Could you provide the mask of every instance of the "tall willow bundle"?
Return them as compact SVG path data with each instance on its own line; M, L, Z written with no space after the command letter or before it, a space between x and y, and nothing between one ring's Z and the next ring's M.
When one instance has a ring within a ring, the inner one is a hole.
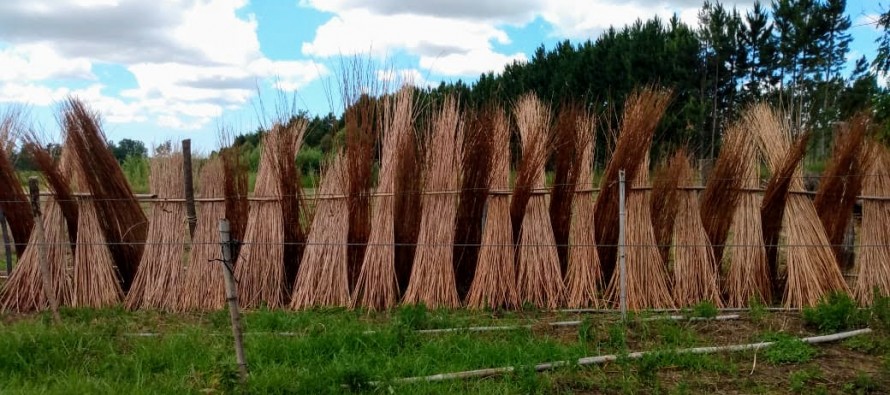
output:
M398 280L395 267L395 227L394 218L395 186L397 170L398 151L410 133L413 113L413 89L405 86L393 97L385 99L384 130L378 186L372 213L371 230L361 269L353 294L353 307L360 306L373 310L383 310L393 307L397 302L399 294Z
M226 186L224 164L222 159L218 157L209 160L200 170L198 199L200 203L197 224L188 260L188 266L178 282L177 302L175 307L177 311L210 311L222 309L226 304L223 274L220 265L216 260L220 258L220 241L218 227L218 219L227 218L225 195Z
M348 279L347 243L348 235L348 200L344 197L348 184L347 164L344 155L337 155L321 179L313 221L297 276L290 306L295 309L300 309L317 306L348 306L350 302L350 293Z
M71 155L66 148L63 148L58 161L53 158L53 153L47 148L42 147L36 135L25 136L27 142L23 148L30 156L33 162L42 174L46 182L54 194L56 203L60 208L67 226L67 234L73 248L76 241L77 219L77 204L72 192L69 175L71 167Z
M695 186L693 166L686 150L679 150L671 161L681 164L676 167L679 178L678 200L679 208L677 213L674 237L673 290L674 300L678 306L691 306L708 300L717 306L722 306L718 282L718 266L706 232L701 219L698 192L691 188Z
M714 253L715 259L718 264L722 261L724 247L733 221L733 216L727 214L734 213L743 197L743 187L748 168L756 158L754 157L756 148L749 140L749 130L743 121L737 121L729 126L724 135L721 150L714 167L709 177L701 198L701 219ZM756 178L756 174L751 177Z
M868 142L865 149L860 153L863 166L863 193L861 233L858 249L856 268L857 276L853 291L854 298L863 305L872 305L876 293L881 296L890 296L890 229L887 225L887 218L890 218L890 190L890 154L885 147L875 142Z
M466 125L464 129L461 165L462 176L457 216L454 252L456 281L460 295L465 296L474 277L483 229L482 219L489 190L489 180L491 169L491 159L493 147L493 111L484 109L470 112L466 117Z
M652 215L652 224L656 242L663 262L669 262L671 244L673 237L677 214L680 208L680 192L678 188L680 183L680 178L684 169L688 164L684 163L688 159L681 156L674 155L663 163L655 170L650 201L650 211Z
M71 304L71 283L67 270L71 253L70 241L67 235L66 223L60 207L53 197L45 203L43 210L43 224L45 235L44 240L46 245L42 247L38 245L37 232L32 232L30 243L32 247L27 249L18 262L8 280L0 291L0 310L24 313L39 310L49 309L49 303L45 296L40 268L40 248L46 248L46 257L50 270L50 280L52 292L58 304L63 306Z
M374 149L378 134L378 128L377 124L382 110L382 104L368 95L360 95L347 109L344 116L346 121L345 146L348 173L349 219L349 284L354 285L359 274L371 228L370 201L370 193L372 186L372 171L374 160ZM362 83L360 79L353 83Z
M510 210L509 180L510 176L510 139L509 120L503 111L498 110L492 113L493 126L491 130L492 154L489 158L491 171L487 183L490 190L484 224L477 268L467 298L468 307L477 309L488 308L495 309L501 307L508 308L518 306L519 302L516 288L515 261Z
M787 276L784 303L786 307L793 308L815 305L825 295L834 291L847 291L847 287L831 249L829 241L811 200L803 194L804 187L800 169L796 170L790 182L791 191L785 208L784 227L786 238L786 266ZM767 106L758 104L748 115L754 118L754 123L760 145L774 174L779 173L787 152L793 151L790 136L787 129L781 127L780 116Z
M72 286L68 270L74 240L69 233L70 229L67 225L65 207L75 203L72 201L63 203L58 200L67 200L72 198L68 184L71 156L67 150L63 150L58 166L48 151L30 142L25 146L25 150L31 154L54 193L43 206L43 222L46 257L50 268L51 286L57 303L63 306L71 304ZM30 243L35 247L26 250L0 293L0 309L8 311L25 312L44 309L50 306L45 297L40 269L40 254L36 232L32 232ZM73 214L76 222L76 203Z
M271 309L283 306L286 300L285 247L285 225L282 205L281 176L279 169L281 145L294 144L298 147L306 127L295 130L277 125L263 137L263 146L254 191L254 196L250 202L250 210L244 238L235 269L235 276L239 286L239 298L243 307L255 308L264 304Z
M578 176L575 189L574 210L575 215L571 225L569 236L569 259L566 276L566 297L568 308L601 307L599 293L603 286L603 281L600 263L596 248L594 231L595 204L593 198L593 163L595 144L595 121L593 116L589 114L578 117L577 122L580 140L584 143L580 149Z
M739 133L738 138L740 142L738 148L746 155L739 159L746 165L740 177L743 181L740 185L741 191L740 200L734 215L730 230L732 241L725 250L728 254L728 267L724 284L727 306L739 308L747 306L751 302L769 303L772 298L772 288L770 282L770 272L765 248L760 210L762 199L756 190L759 186L759 162L752 137L746 133ZM703 206L703 220L705 210Z
M549 214L547 196L541 193L545 185L544 166L530 169L535 176L531 178L529 187L536 189L529 198L521 224L517 255L517 289L520 301L530 303L537 307L553 309L561 305L564 299L565 291L559 264L559 259ZM528 157L532 158L547 157L549 128L550 124L550 109L536 97L529 94L520 98L514 110L514 115L523 145L523 158Z
M83 191L91 194L93 199L89 204L96 213L95 219L105 238L109 243L108 248L118 269L124 291L128 290L136 274L146 239L147 223L146 217L139 203L135 198L117 160L109 150L100 123L98 115L92 112L81 102L76 99L68 99L63 108L64 127L66 132L66 144L72 152L74 160L77 164L79 184Z
M13 151L13 145L21 126L18 111L7 111L0 120L0 208L3 212L9 225L17 256L21 259L25 252L34 222L28 198L16 173L15 167L10 158Z
M247 165L241 154L241 147L234 146L221 149L220 154L222 162L225 203L225 217L230 221L231 237L235 240L243 240L245 230L249 213L249 203L247 198L249 194L249 181ZM233 258L237 259L239 252L237 246L233 252Z
M427 307L459 307L460 303L456 287L452 258L458 194L454 192L459 186L461 136L463 127L460 123L457 100L449 97L445 99L442 109L434 121L431 140L427 149L427 158L421 223L409 283L403 299L403 303L410 304L424 303Z
M394 211L395 268L400 292L404 292L407 288L412 268L421 221L422 203L422 160L423 154L419 149L414 132L413 125L397 148L397 161L395 181L394 206L399 209Z
M845 235L853 215L853 207L862 188L862 151L871 120L868 114L862 113L852 118L835 138L833 153L821 180L814 202L815 207L838 262L846 268L851 262L844 258L843 243Z
M619 208L619 171L624 170L627 181L636 179L638 170L648 171L648 168L641 168L641 163L648 158L649 151L640 147L650 147L655 131L671 100L672 92L668 90L649 87L635 91L626 100L618 138L612 155L604 172L595 210L599 219L595 226L599 257L603 267L604 278L610 278L616 263L618 234ZM645 216L645 222L650 222L649 216Z
M296 117L290 119L284 127L283 138L279 139L275 148L275 172L278 188L283 226L283 248L285 289L290 289L297 272L306 239L306 234L301 219L303 215L304 203L300 181L301 176L295 159L299 151L302 140L309 122L303 117Z
M185 214L183 180L183 158L180 152L155 155L151 160L150 191L159 199L150 203L149 228L144 252L134 281L125 299L126 307L130 309L146 308L153 309L175 309L178 288L177 283L184 264L183 260L186 256L186 240L189 232Z
M122 301L124 295L121 286L121 280L105 235L102 228L94 199L90 197L83 197L78 200L78 221L76 247L74 254L73 287L72 306L79 307L102 308L116 305ZM77 161L72 166L72 175L75 191L84 191L83 173Z
M669 279L665 264L656 245L656 241L651 219L649 196L646 189L648 182L648 155L646 155L636 172L636 178L631 181L626 193L626 267L627 307L632 310L651 308L674 308L674 303L669 287ZM608 299L618 304L620 291L620 271L614 269L607 291ZM648 152L648 145L642 148Z
M578 119L583 116L583 111L578 103L564 104L555 122L553 140L554 144L553 157L554 177L549 212L560 263L561 272L566 274L568 263L569 239L572 222L572 208L581 162L582 152L578 151L587 145L581 139L581 134L586 132L578 129Z

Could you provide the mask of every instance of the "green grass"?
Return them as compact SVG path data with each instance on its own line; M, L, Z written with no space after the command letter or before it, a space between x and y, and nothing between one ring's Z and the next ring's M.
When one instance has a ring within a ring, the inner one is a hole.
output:
M771 332L758 337L779 342L775 347L760 351L768 366L760 369L793 369L778 382L765 383L750 379L751 353L701 355L678 353L679 348L716 344L709 334L715 323L665 320L645 321L646 312L623 324L613 315L587 315L577 328L555 330L539 327L507 331L422 334L415 330L478 325L513 325L568 318L563 315L543 312L483 312L432 310L419 306L404 306L388 314L332 309L298 312L260 310L248 312L243 317L246 353L251 374L247 386L240 386L233 355L228 313L174 314L147 311L62 309L63 326L54 326L48 314L0 318L0 393L20 394L117 393L140 394L173 393L309 393L316 394L354 392L435 394L442 393L567 393L577 391L599 393L697 393L714 388L714 379L724 383L722 388L751 393L767 390L793 391L820 381L807 370L818 356L816 348L796 341L797 334ZM476 380L413 384L394 384L395 378L502 366L519 366L514 373L501 377ZM599 366L565 368L539 374L530 368L534 364L602 354L619 354L617 362ZM885 334L876 332L869 340L847 341L843 349L885 359ZM886 388L883 380L864 375L853 375L838 383L856 391ZM628 351L655 351L639 359L627 359ZM132 336L147 331L160 336Z

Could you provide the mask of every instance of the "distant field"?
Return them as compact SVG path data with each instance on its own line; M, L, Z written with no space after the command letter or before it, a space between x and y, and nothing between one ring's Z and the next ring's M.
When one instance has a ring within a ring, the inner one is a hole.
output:
M890 389L890 308L885 300L882 306L851 318L849 305L826 306L802 320L800 313L769 313L758 307L731 321L645 321L656 314L638 314L625 326L612 314L583 315L529 311L500 313L457 311L428 311L420 307L403 307L387 315L337 310L299 312L256 311L245 316L246 352L251 374L246 388L238 385L227 311L205 314L169 314L144 311L63 309L63 326L53 327L48 315L4 316L0 328L0 393L66 394L71 393L255 393L259 394L368 392L383 393L679 393L887 393ZM525 366L507 376L441 383L393 384L395 378L509 365ZM536 363L644 350L661 350L658 354L635 360L621 359L601 366L564 368L538 374L527 367ZM779 341L776 347L756 352L697 355L680 355L671 351L694 346L739 344L766 340ZM811 346L792 340L797 337L838 330L870 325L876 332L842 342ZM532 328L492 332L417 333L416 329L531 324ZM545 323L560 320L582 320L581 325L555 329ZM688 316L712 316L717 311L705 306L684 313ZM367 381L380 381L381 386L370 386Z

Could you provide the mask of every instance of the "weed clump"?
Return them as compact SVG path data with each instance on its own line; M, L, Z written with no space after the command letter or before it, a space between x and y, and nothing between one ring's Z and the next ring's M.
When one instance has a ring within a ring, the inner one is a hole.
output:
M814 307L804 308L802 317L806 326L814 328L822 332L835 332L863 326L867 321L867 317L866 312L859 309L855 301L846 294L838 293L833 293L824 298Z
M765 349L764 355L767 361L775 365L786 364L798 364L808 362L816 355L817 351L814 347L802 341L787 334L779 333L765 335L763 340L775 342L772 346Z

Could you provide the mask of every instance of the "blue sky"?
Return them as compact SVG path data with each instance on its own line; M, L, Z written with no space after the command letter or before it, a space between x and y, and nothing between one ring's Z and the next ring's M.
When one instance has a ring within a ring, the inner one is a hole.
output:
M191 138L200 151L207 152L219 146L219 128L240 131L254 130L261 123L268 124L282 104L316 114L339 110L338 73L342 57L360 54L391 70L371 77L384 81L408 81L420 85L463 79L473 81L482 71L500 71L509 61L526 59L542 43L549 47L562 39L581 40L595 37L610 25L619 26L656 15L666 18L675 13L688 23L695 24L700 0L432 0L422 1L376 0L5 0L0 3L0 114L7 107L25 107L36 128L51 138L59 134L54 115L61 100L75 94L101 112L109 139L134 138L152 145L171 139ZM873 58L878 33L872 22L884 7L872 0L848 0L847 12L853 21L850 62L863 55ZM751 0L727 1L723 4L748 9Z

